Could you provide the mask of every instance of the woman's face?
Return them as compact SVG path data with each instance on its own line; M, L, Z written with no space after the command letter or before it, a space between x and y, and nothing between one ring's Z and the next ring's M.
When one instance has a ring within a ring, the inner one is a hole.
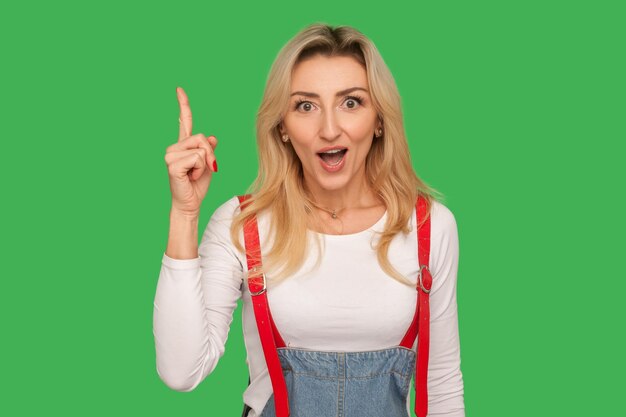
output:
M365 178L365 160L371 146L375 130L381 126L369 92L366 70L353 57L337 56L331 57L316 55L297 64L292 72L291 91L289 106L281 126L281 133L289 136L293 147L302 163L306 184L319 191L341 191L354 184L360 185Z

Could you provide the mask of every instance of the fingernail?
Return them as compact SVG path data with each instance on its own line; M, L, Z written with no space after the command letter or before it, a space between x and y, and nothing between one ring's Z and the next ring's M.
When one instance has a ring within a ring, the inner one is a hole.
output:
M217 167L217 163L215 159L213 162L213 171L216 172L217 172L218 168Z

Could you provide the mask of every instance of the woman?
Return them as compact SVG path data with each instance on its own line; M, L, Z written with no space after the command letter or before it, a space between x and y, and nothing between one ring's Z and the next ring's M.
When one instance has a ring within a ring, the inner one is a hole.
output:
M177 88L181 114L179 141L168 148L166 154L172 197L169 238L155 295L154 324L158 374L167 385L178 391L192 391L216 366L223 352L237 300L243 297L243 326L251 382L244 394L244 416L409 416L410 408L408 390L417 365L417 415L464 416L463 383L461 371L456 295L458 244L456 223L452 212L434 198L434 193L413 171L403 125L400 99L395 82L373 43L355 29L315 24L304 29L282 48L271 69L257 119L259 172L248 196L234 196L216 209L197 248L198 213L217 165L214 151L218 139L192 133L192 118L186 94ZM260 241L256 247L251 239L257 231Z

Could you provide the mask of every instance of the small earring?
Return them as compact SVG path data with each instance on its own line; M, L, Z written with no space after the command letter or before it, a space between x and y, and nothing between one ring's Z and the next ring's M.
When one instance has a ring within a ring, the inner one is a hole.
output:
M380 128L376 130L376 137L381 137L383 132L382 128Z
M284 142L288 142L289 140L289 136L287 134L283 134L285 135L282 135L282 141Z

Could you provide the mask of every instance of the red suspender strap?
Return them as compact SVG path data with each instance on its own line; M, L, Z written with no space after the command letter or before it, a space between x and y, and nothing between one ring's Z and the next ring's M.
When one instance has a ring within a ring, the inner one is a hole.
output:
M418 346L416 372L416 401L415 410L417 417L426 417L428 410L427 377L428 370L429 350L430 319L429 296L432 285L432 278L429 266L431 224L429 215L427 221L418 229L418 250L420 269L418 275L418 282L419 286L418 291L419 315L418 336ZM427 201L422 197L418 199L417 208L418 212L417 217L418 221L425 218L427 214Z
M276 417L289 417L289 407L287 390L280 362L275 345L284 346L284 342L275 327L269 308L267 299L265 274L255 276L255 272L262 263L257 220L255 216L248 220L244 226L244 237L248 270L248 286L251 296L256 322L274 394ZM251 196L249 195L238 196L240 205Z
M413 321L403 339L400 345L411 349L417 336L418 340L415 382L416 391L415 404L415 412L418 417L426 417L428 410L427 375L428 371L430 318L429 295L432 284L432 278L429 268L431 218L429 215L427 219L417 230L419 267L417 283L417 292L418 296L416 312ZM427 214L427 201L423 196L419 196L416 205L416 220L418 224Z

